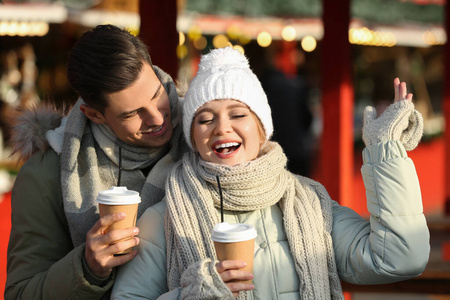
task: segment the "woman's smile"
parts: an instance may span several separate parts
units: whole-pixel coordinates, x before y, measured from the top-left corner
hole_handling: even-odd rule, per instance
[[[199,108],[193,122],[192,132],[193,144],[202,158],[207,161],[233,166],[245,162],[250,161],[258,157],[262,143],[260,124],[254,113],[249,109],[247,105],[237,100],[226,99],[224,100],[214,100],[207,103]]]

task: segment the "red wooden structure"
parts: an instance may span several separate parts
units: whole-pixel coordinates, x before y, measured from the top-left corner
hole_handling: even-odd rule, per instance
[[[445,173],[444,177],[445,183],[445,211],[446,215],[450,215],[450,41],[449,43],[450,35],[450,6],[448,2],[445,8],[445,27],[447,34],[447,42],[445,45],[444,56],[445,54],[444,62],[445,66],[444,81],[443,105],[443,109],[445,120],[446,120],[445,124]]]
[[[323,14],[324,36],[322,41],[321,66],[322,94],[322,110],[323,126],[320,161],[321,166],[320,178],[332,198],[344,205],[350,205],[352,200],[353,152],[353,89],[351,70],[351,51],[348,36],[348,30],[350,19],[350,0],[337,1],[333,0],[323,0]]]
[[[152,63],[160,67],[166,72],[171,75],[174,80],[177,78],[178,68],[178,57],[177,59],[176,51],[179,39],[176,26],[177,18],[177,0],[146,0],[144,1],[139,1],[140,19],[140,35],[144,42],[148,45],[152,61]]]

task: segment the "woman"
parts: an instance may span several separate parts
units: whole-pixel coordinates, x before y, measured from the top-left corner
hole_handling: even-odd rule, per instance
[[[286,170],[287,159],[279,145],[268,140],[273,132],[271,115],[266,96],[259,82],[250,69],[246,58],[232,48],[216,49],[202,57],[197,75],[191,83],[185,98],[183,117],[184,134],[192,149],[172,171],[166,185],[166,199],[147,210],[138,223],[140,240],[137,257],[119,270],[112,299],[136,298],[157,299],[232,299],[237,296],[242,299],[343,299],[340,279],[357,284],[378,284],[398,281],[418,276],[424,270],[429,254],[429,235],[422,209],[419,184],[413,163],[407,156],[405,148],[411,150],[416,146],[422,135],[422,120],[412,103],[412,94],[407,94],[405,84],[395,80],[395,102],[378,119],[373,108],[366,108],[363,136],[366,145],[362,170],[367,191],[370,221],[366,221],[353,211],[331,200],[324,187],[310,179],[293,174]],[[226,222],[252,224],[257,229],[253,274],[240,270],[246,263],[241,261],[217,261],[211,235],[212,227],[219,222],[220,195],[216,176],[219,176],[223,195]],[[241,282],[252,278],[253,283]]]

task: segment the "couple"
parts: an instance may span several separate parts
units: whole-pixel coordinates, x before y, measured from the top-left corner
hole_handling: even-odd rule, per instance
[[[66,118],[45,114],[51,130],[43,131],[50,147],[32,155],[20,170],[12,195],[12,226],[8,254],[8,276],[4,299],[99,299],[108,297],[114,282],[113,298],[175,299],[179,298],[222,299],[235,297],[265,299],[342,299],[340,279],[359,284],[376,284],[397,281],[417,276],[423,271],[429,255],[429,235],[422,209],[419,185],[413,164],[405,153],[416,146],[421,136],[421,118],[415,110],[404,83],[394,80],[395,103],[378,118],[374,109],[366,108],[363,137],[365,142],[363,173],[372,220],[366,221],[351,210],[331,200],[323,187],[312,180],[289,173],[285,168],[286,158],[281,148],[270,140],[273,130],[270,110],[265,94],[243,55],[230,48],[218,49],[203,57],[183,103],[183,117],[178,109],[179,101],[175,86],[169,76],[152,64],[145,46],[135,37],[113,26],[105,25],[85,33],[72,50],[68,63],[68,79],[81,98]],[[254,224],[258,232],[253,275],[239,270],[245,261],[216,261],[210,238],[211,227],[219,221],[217,210],[218,192],[215,175],[220,175],[225,201],[225,220],[231,223],[240,222]],[[99,219],[95,201],[98,191],[109,188],[117,183],[119,146],[122,150],[122,184],[141,193],[138,227],[102,234],[105,228],[124,217],[120,213]],[[137,250],[121,257],[112,254],[136,245]],[[253,284],[235,282],[234,279],[253,279]],[[133,239],[110,245],[114,241],[135,235]],[[32,150],[22,153],[27,158]]]

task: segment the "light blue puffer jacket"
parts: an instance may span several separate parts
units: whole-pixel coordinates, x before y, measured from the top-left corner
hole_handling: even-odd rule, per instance
[[[423,212],[420,188],[413,161],[409,159],[403,146],[398,140],[373,145],[364,149],[362,173],[366,190],[368,209],[371,215],[369,221],[365,220],[352,210],[333,201],[333,223],[332,236],[338,272],[342,280],[356,284],[379,284],[393,282],[415,277],[422,273],[427,263],[430,250],[429,233]],[[252,294],[253,299],[300,299],[298,279],[283,226],[283,216],[278,206],[276,205],[264,209],[245,213],[226,212],[225,221],[232,223],[249,223],[256,227],[258,234],[255,242],[254,281],[255,288]],[[164,234],[164,217],[167,202],[163,201],[147,210],[138,222],[141,242],[138,248],[138,255],[130,262],[119,269],[111,299],[156,299],[161,295],[160,299],[178,299],[179,290],[168,291],[166,280],[166,246]]]

